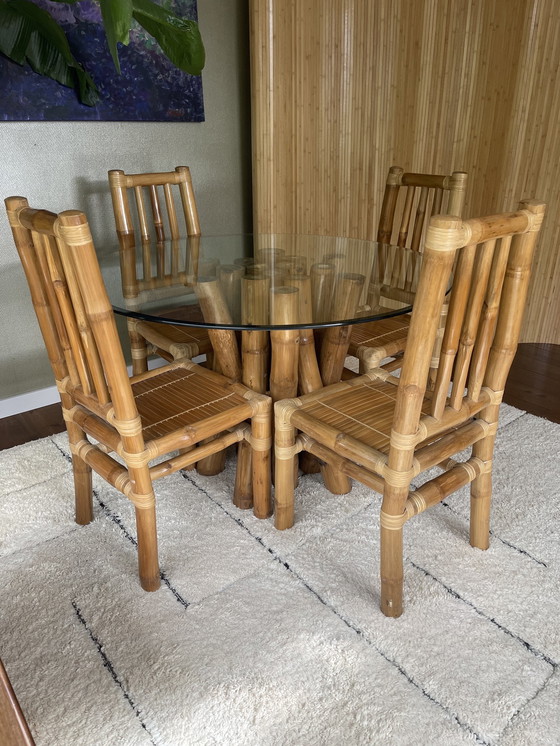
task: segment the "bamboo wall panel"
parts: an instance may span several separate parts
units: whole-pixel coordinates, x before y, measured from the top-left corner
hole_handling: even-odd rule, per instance
[[[557,174],[560,161],[560,2],[555,0],[284,0],[251,0],[251,47],[254,214],[255,229],[267,232],[306,232],[374,239],[388,166],[395,164],[411,171],[442,173],[465,169],[469,175],[464,217],[515,209],[521,198],[542,198],[549,205],[536,259],[522,341],[560,343],[560,257],[560,181]]]

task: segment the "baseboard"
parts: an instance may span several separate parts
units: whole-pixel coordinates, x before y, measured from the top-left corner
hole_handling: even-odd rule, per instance
[[[1,400],[0,401],[0,419],[43,407],[56,403],[60,400],[56,386],[52,386]],[[165,361],[160,358],[156,358],[148,361],[148,368],[153,369],[165,364]],[[204,360],[205,356],[199,356],[194,358],[194,362],[200,362]],[[129,376],[132,373],[130,365],[129,367]]]
[[[50,387],[19,395],[6,399],[0,401],[0,418],[8,417],[56,403],[60,400],[56,386]]]

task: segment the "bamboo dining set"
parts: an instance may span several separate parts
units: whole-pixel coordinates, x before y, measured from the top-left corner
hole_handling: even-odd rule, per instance
[[[489,540],[492,458],[501,398],[519,337],[534,251],[545,210],[543,202],[523,201],[514,212],[462,220],[467,174],[458,172],[443,176],[407,173],[395,166],[389,170],[376,240],[297,234],[205,236],[201,230],[189,169],[155,174],[108,172],[117,236],[116,246],[94,246],[86,216],[77,210],[57,213],[34,209],[20,196],[6,199],[9,219],[61,397],[73,459],[78,524],[92,520],[91,473],[92,468],[135,504],[140,582],[147,591],[159,587],[154,481],[182,468],[195,468],[208,476],[222,470],[227,449],[236,443],[238,451],[233,503],[263,519],[273,515],[277,530],[289,529],[298,519],[298,474],[320,469],[325,488],[336,494],[347,494],[354,479],[380,493],[381,610],[388,616],[400,616],[403,608],[403,530],[406,522],[470,483],[471,489],[471,545],[485,550]],[[127,319],[133,372],[129,375],[116,328],[115,313]],[[435,466],[442,471],[421,484],[415,480]],[[148,371],[149,357],[161,362]],[[469,447],[469,457],[456,458]]]

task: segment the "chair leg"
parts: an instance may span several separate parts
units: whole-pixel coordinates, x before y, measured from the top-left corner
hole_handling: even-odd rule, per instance
[[[160,576],[158,556],[156,519],[155,504],[150,507],[135,507],[138,547],[138,562],[140,582],[142,587],[145,591],[156,591],[160,586]]]
[[[320,364],[322,379],[325,386],[341,380],[350,341],[352,326],[345,327],[329,327],[325,332],[321,347]],[[348,494],[351,490],[351,480],[345,475],[338,471],[328,464],[321,466],[322,477],[326,487],[332,494]],[[346,299],[351,297],[350,293]]]
[[[294,451],[295,441],[295,428],[283,421],[281,404],[275,406],[276,415],[275,430],[275,508],[275,526],[279,531],[292,527],[294,523],[294,507],[295,471],[296,455]]]
[[[398,617],[402,614],[403,606],[403,528],[396,530],[382,525],[380,535],[381,551],[380,564],[381,586],[381,596],[380,609],[385,616],[392,617]]]
[[[321,473],[325,487],[333,494],[340,495],[348,494],[351,490],[352,486],[352,482],[346,475],[341,472],[337,471],[333,467],[328,464],[321,465]]]
[[[309,329],[302,329],[299,333],[299,383],[298,388],[300,394],[306,394],[321,389],[323,385],[317,360],[317,356],[315,346],[315,335],[313,330]],[[321,469],[318,459],[310,453],[306,451],[302,451],[299,455],[299,467],[304,474],[311,474],[320,473]]]
[[[227,455],[225,449],[204,458],[197,462],[196,469],[199,474],[206,476],[214,476],[221,473],[225,469],[226,457]],[[205,443],[215,438],[210,438],[201,442]]]
[[[133,319],[128,319],[128,329],[132,361],[132,365],[133,375],[138,375],[147,371],[147,343],[143,336],[137,332]]]
[[[492,460],[494,453],[494,445],[496,441],[496,426],[492,432],[484,438],[473,444],[472,455],[490,466],[471,482],[471,505],[470,538],[471,546],[487,550],[490,543],[490,513],[492,501]],[[490,425],[497,423],[499,410],[498,405],[483,411],[481,415]]]
[[[312,454],[305,451],[301,451],[299,459],[299,467],[304,474],[313,474],[320,473],[321,469],[321,466],[317,458]]]
[[[253,414],[251,421],[252,456],[253,508],[254,515],[259,518],[266,518],[272,515],[273,509],[271,491],[271,447],[272,425],[271,407],[270,400],[265,400],[259,406],[259,411]]]
[[[215,476],[223,472],[225,468],[227,453],[223,450],[210,455],[196,463],[196,469],[198,473],[204,476]],[[222,374],[219,358],[213,352],[210,358],[207,357],[207,362],[210,368]],[[210,438],[201,442],[205,443],[208,442],[214,438]]]
[[[248,441],[241,441],[238,446],[237,464],[234,491],[233,502],[235,506],[243,510],[249,509],[253,507],[252,472],[252,448]]]
[[[66,425],[69,442],[72,453],[72,463],[74,484],[75,502],[75,520],[78,525],[88,525],[93,519],[92,469],[86,462],[75,453],[75,449],[80,442],[87,440],[87,436],[81,428],[68,417],[66,420]]]
[[[485,551],[489,546],[489,536],[491,503],[492,483],[491,474],[484,473],[474,479],[471,483],[470,526],[470,545]]]
[[[389,617],[398,617],[402,614],[403,608],[403,541],[404,509],[409,489],[409,485],[397,487],[386,482],[380,516],[380,561],[381,595],[380,607],[383,614]]]
[[[470,542],[471,546],[484,550],[488,549],[489,543],[490,519],[492,490],[492,473],[490,469],[482,473],[471,482],[470,527]],[[473,456],[480,458],[484,463],[491,463],[493,455],[495,439],[495,433],[473,444]]]
[[[92,479],[92,469],[85,461],[74,454],[72,458],[75,498],[75,522],[83,526],[89,523],[93,520]]]

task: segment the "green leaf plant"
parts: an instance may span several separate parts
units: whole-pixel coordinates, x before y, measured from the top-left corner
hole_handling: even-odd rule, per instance
[[[0,0],[0,52],[13,61],[21,65],[28,64],[37,73],[51,78],[64,85],[75,89],[81,103],[93,107],[99,99],[99,92],[93,79],[72,54],[64,32],[50,14],[29,0]],[[133,19],[155,39],[162,51],[175,67],[192,75],[200,75],[205,63],[205,52],[198,25],[195,21],[181,18],[151,0],[97,0],[100,7],[103,24],[109,48],[116,70],[120,73],[118,43],[128,45],[131,26]],[[73,5],[77,0],[54,0]]]

